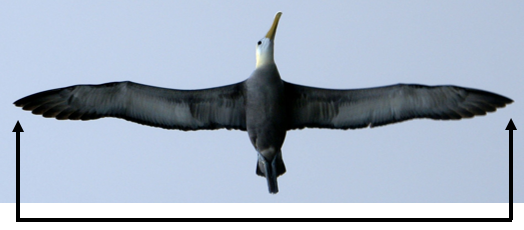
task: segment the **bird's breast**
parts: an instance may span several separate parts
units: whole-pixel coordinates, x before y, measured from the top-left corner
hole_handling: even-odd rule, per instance
[[[276,67],[271,69],[262,69],[258,68],[246,82],[246,123],[248,131],[250,130],[272,129],[276,129],[282,126],[285,119],[285,109],[284,86]]]

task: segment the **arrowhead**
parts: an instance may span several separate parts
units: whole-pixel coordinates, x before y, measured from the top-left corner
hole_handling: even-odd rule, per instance
[[[517,130],[511,118],[505,130]]]
[[[18,120],[12,132],[24,132]]]

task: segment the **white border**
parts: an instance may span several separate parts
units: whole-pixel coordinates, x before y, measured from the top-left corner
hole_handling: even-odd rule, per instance
[[[21,218],[28,218],[150,218],[508,218],[509,204],[505,203],[414,203],[410,204],[390,203],[354,203],[348,204],[328,203],[295,204],[261,203],[214,204],[200,203],[166,204],[162,203],[116,203],[112,204],[82,203],[62,203],[58,204],[42,203],[21,203]]]

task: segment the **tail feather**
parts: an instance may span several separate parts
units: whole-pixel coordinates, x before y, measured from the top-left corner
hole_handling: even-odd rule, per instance
[[[286,171],[285,165],[282,159],[278,160],[280,161],[275,162],[276,164],[276,172],[277,176],[279,176],[283,175]],[[263,167],[261,162],[258,162],[257,165],[256,170],[256,174],[259,176],[265,177],[265,175],[261,169],[261,167]]]
[[[276,154],[274,159],[270,160],[265,159],[263,156],[259,156],[256,170],[256,174],[260,176],[266,177],[268,185],[268,189],[270,193],[274,194],[278,193],[278,188],[277,177],[285,173],[286,169],[280,152]]]

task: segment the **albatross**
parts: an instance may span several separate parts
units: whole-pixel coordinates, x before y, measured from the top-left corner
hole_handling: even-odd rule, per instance
[[[256,174],[266,178],[269,192],[274,194],[278,192],[277,177],[286,172],[281,150],[287,131],[306,128],[351,129],[380,126],[417,118],[428,118],[438,120],[455,120],[486,114],[513,102],[510,98],[486,91],[450,85],[430,86],[414,84],[399,84],[372,88],[339,90],[318,88],[299,85],[282,80],[274,60],[274,45],[277,28],[282,13],[278,11],[268,32],[256,45],[256,69],[244,82],[214,88],[195,90],[182,90],[163,88],[140,84],[128,81],[107,83],[98,85],[77,85],[44,91],[21,98],[13,103],[18,107],[44,117],[62,120],[91,120],[106,117],[115,117],[145,125],[167,129],[194,130],[232,129],[246,131],[252,144],[257,152]]]

